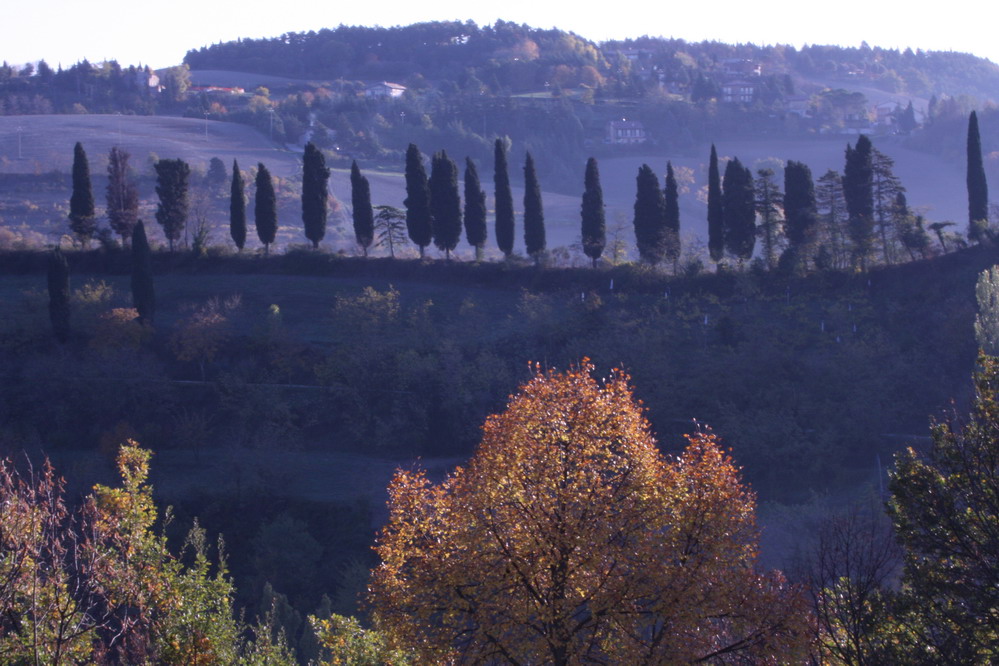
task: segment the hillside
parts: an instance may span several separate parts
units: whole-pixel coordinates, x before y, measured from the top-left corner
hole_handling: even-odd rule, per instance
[[[279,247],[302,242],[299,201],[301,154],[298,149],[271,142],[264,134],[241,124],[156,116],[50,115],[0,118],[0,205],[0,218],[6,228],[39,244],[51,243],[67,231],[65,217],[70,191],[69,172],[74,142],[81,141],[89,155],[99,209],[102,204],[107,151],[116,144],[132,153],[131,165],[139,178],[143,217],[152,219],[156,203],[150,155],[186,159],[199,174],[206,172],[210,158],[219,157],[228,167],[235,158],[245,170],[263,161],[274,175],[288,181],[279,215]],[[609,228],[622,224],[629,239],[635,192],[635,175],[643,162],[664,173],[666,160],[690,169],[693,181],[681,199],[681,232],[692,244],[695,237],[706,241],[706,207],[698,192],[706,185],[708,144],[680,154],[662,150],[603,158],[600,163]],[[911,206],[931,221],[962,220],[967,215],[963,167],[957,162],[940,162],[925,153],[909,149],[901,140],[876,138],[876,147],[893,158]],[[748,138],[717,143],[721,156],[738,157],[748,166],[769,158],[804,161],[817,178],[829,169],[841,170],[846,139],[828,138],[803,141]],[[584,162],[578,163],[578,194],[551,191],[541,179],[549,247],[568,247],[579,242],[579,210]],[[350,214],[349,169],[334,168],[330,191],[344,205],[332,219],[326,246],[351,253],[353,248]],[[402,207],[405,196],[401,159],[377,169],[361,164],[371,183],[373,203]],[[228,236],[228,201],[225,195],[212,199],[206,220],[216,243],[226,243]],[[511,177],[518,212],[524,198],[516,149],[511,156]],[[492,186],[490,180],[491,161],[480,165],[492,221]],[[982,124],[986,140],[994,141],[991,125]],[[458,256],[469,258],[472,253],[462,241]],[[16,158],[19,127],[22,159]],[[518,220],[517,247],[523,247]],[[0,242],[9,246],[15,240],[9,236]],[[154,239],[160,231],[153,225]]]

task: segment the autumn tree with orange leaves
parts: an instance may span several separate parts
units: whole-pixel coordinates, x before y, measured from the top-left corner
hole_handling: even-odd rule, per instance
[[[581,664],[586,663],[653,664],[707,662],[740,658],[759,663],[793,663],[807,653],[812,623],[800,591],[788,585],[779,572],[765,574],[755,571],[758,533],[754,522],[755,496],[741,484],[737,470],[709,430],[688,436],[688,447],[678,459],[666,459],[659,451],[623,372],[599,382],[592,378],[593,366],[586,360],[564,373],[540,370],[509,402],[505,411],[486,420],[482,442],[466,468],[458,468],[439,485],[432,485],[422,471],[399,471],[390,486],[390,517],[375,546],[382,562],[373,572],[369,596],[376,623],[392,647],[412,653],[417,663]]]

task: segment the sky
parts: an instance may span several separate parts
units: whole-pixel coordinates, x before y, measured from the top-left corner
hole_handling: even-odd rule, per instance
[[[500,19],[542,28],[556,27],[595,41],[648,35],[681,38],[692,42],[706,39],[732,43],[780,44],[834,44],[858,47],[864,40],[871,46],[969,52],[999,63],[999,39],[995,39],[994,18],[979,0],[953,0],[920,12],[914,3],[896,0],[816,2],[797,0],[696,0],[643,3],[566,3],[559,7],[551,0],[506,0],[502,2],[470,2],[466,0],[384,0],[377,2],[296,0],[220,2],[216,0],[178,0],[156,3],[145,0],[37,0],[8,7],[0,21],[0,59],[16,65],[44,59],[52,66],[68,66],[85,58],[93,62],[115,58],[121,65],[143,64],[158,68],[179,64],[187,50],[241,37],[256,38],[346,25],[390,26],[435,20],[472,20],[482,26]]]

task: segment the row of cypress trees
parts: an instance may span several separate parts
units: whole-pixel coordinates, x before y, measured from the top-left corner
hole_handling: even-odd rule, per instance
[[[637,248],[642,261],[655,265],[665,260],[673,263],[675,269],[680,253],[678,188],[671,162],[668,162],[664,189],[660,189],[657,175],[648,164],[643,164],[639,169],[637,179],[636,200],[634,208],[634,225]]]
[[[476,258],[481,260],[488,234],[486,220],[486,198],[476,166],[470,158],[466,158],[464,176],[464,207],[459,193],[457,164],[443,150],[433,154],[430,161],[431,173],[427,174],[423,155],[415,144],[409,144],[405,164],[406,197],[404,201],[406,229],[409,238],[419,249],[420,257],[424,258],[426,247],[433,243],[448,259],[460,240],[463,225],[467,242],[476,249]],[[495,231],[498,248],[507,256],[512,255],[515,235],[513,203],[506,160],[506,145],[503,139],[497,139],[495,145],[494,179],[496,208]],[[524,235],[527,254],[539,260],[546,248],[542,197],[533,158],[528,152],[525,160]],[[355,238],[365,256],[374,241],[374,220],[368,181],[361,173],[355,161],[351,168],[351,193]]]
[[[157,178],[156,190],[159,200],[156,216],[172,251],[184,230],[189,212],[188,188],[190,173],[190,166],[182,159],[159,159],[154,166]],[[306,236],[316,248],[325,235],[328,215],[328,182],[330,170],[321,151],[310,142],[306,145],[303,160],[302,216]],[[107,206],[108,221],[113,231],[119,234],[126,245],[131,237],[137,220],[138,198],[136,187],[127,177],[129,154],[114,146],[109,156]],[[97,220],[88,160],[83,145],[77,141],[74,150],[69,218],[70,230],[85,244],[97,233]],[[256,190],[254,209],[257,234],[267,253],[276,236],[277,226],[277,206],[273,180],[264,163],[259,163],[256,176]],[[238,249],[242,250],[246,240],[246,209],[245,186],[237,161],[234,159],[230,197],[230,234]]]
[[[757,178],[736,158],[727,162],[723,179],[720,175],[716,147],[711,145],[708,179],[708,248],[711,259],[719,263],[726,254],[742,262],[752,258],[758,233],[763,239],[765,260],[771,269],[776,263],[778,237],[783,235],[796,262],[803,260],[816,238],[818,223],[815,188],[808,165],[791,160],[785,169],[784,194],[772,181],[773,172],[760,171]],[[474,163],[466,157],[464,209],[458,191],[457,164],[443,151],[433,154],[428,177],[418,146],[410,143],[406,156],[405,231],[422,256],[431,242],[448,257],[457,246],[463,221],[467,240],[481,260],[487,236],[485,195]],[[905,209],[904,189],[890,171],[892,163],[861,134],[854,146],[847,144],[845,168],[840,182],[846,213],[846,228],[855,265],[864,270],[873,250],[875,224],[880,225],[886,263],[890,263],[883,196],[873,191],[886,183],[893,197],[892,207]],[[656,265],[665,259],[676,265],[680,253],[678,189],[672,165],[668,163],[664,190],[659,189],[658,178],[647,164],[638,173],[634,223],[636,242],[642,260]],[[306,236],[316,249],[326,233],[330,170],[321,151],[309,142],[303,156],[302,215]],[[180,159],[157,161],[157,191],[160,201],[156,216],[172,249],[186,221],[188,165]],[[988,197],[977,117],[974,111],[969,116],[967,155],[968,159],[969,239],[981,242],[988,234]],[[108,216],[115,231],[127,241],[134,223],[137,201],[135,187],[126,178],[128,154],[114,148],[109,159]],[[605,216],[597,162],[592,157],[586,163],[582,212],[582,248],[595,266],[605,247]],[[506,256],[512,255],[515,235],[514,210],[507,165],[507,145],[504,139],[494,141],[495,230],[497,245]],[[87,157],[80,142],[74,147],[73,188],[69,211],[70,228],[85,242],[95,234],[96,220]],[[532,155],[527,152],[524,168],[524,240],[527,253],[538,261],[547,248],[541,192]],[[256,231],[268,254],[277,232],[277,206],[272,177],[263,162],[258,164],[254,207]],[[375,218],[369,184],[354,161],[350,172],[355,236],[365,255],[375,240]],[[234,159],[230,201],[230,236],[241,251],[246,242],[246,198],[242,174]],[[921,243],[902,241],[911,251]]]
[[[315,250],[325,236],[328,218],[328,181],[331,171],[326,165],[324,154],[310,141],[305,147],[303,157],[302,216],[305,235]],[[258,238],[265,248],[265,255],[269,255],[269,246],[275,241],[277,229],[277,202],[272,175],[261,161],[258,165],[255,179],[254,220]],[[230,192],[230,235],[239,250],[243,249],[247,234],[245,184],[238,163],[234,159]]]

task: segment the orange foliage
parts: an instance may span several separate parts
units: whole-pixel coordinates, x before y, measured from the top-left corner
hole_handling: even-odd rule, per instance
[[[148,328],[141,325],[138,321],[138,311],[133,308],[114,308],[109,311],[99,315],[95,333],[90,343],[91,347],[103,350],[115,350],[123,348],[136,349],[140,347],[144,339],[149,336]]]
[[[593,368],[585,359],[582,365],[564,373],[539,371],[509,402],[506,411],[487,419],[482,443],[468,464],[434,487],[422,472],[399,471],[389,487],[390,518],[375,547],[383,562],[374,570],[369,598],[379,626],[393,647],[415,652],[418,663],[649,664],[693,662],[724,654],[740,654],[760,664],[793,661],[807,649],[811,622],[802,596],[778,574],[755,573],[757,532],[754,521],[754,496],[741,485],[736,468],[709,431],[691,435],[684,455],[671,462],[661,455],[623,373],[617,372],[600,384],[590,376]]]

